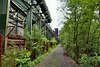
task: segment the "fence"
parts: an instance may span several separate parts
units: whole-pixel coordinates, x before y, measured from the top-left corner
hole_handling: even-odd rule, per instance
[[[12,49],[8,47],[11,46],[13,44],[14,44],[16,49],[18,48],[22,49],[20,48],[25,48],[25,43],[26,39],[22,37],[14,36],[8,36],[7,43],[7,48],[10,49]]]

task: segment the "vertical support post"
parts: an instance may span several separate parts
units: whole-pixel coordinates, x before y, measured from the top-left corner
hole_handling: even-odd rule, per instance
[[[41,20],[40,9],[38,11],[40,19],[39,18],[39,23],[40,33],[41,35]]]
[[[7,28],[9,20],[9,10],[10,4],[10,0],[0,0],[0,34],[4,35],[3,36],[2,48],[3,47],[4,48],[3,52],[5,52],[7,48],[7,39],[6,35],[8,34],[8,28]]]
[[[25,44],[26,40],[24,37],[24,47],[25,49]]]
[[[50,32],[48,27],[48,40],[50,40]]]
[[[0,35],[0,67],[1,67],[1,61],[2,49],[2,35]]]
[[[32,32],[32,9],[31,7],[29,11],[28,9],[27,15],[27,19],[28,31]],[[31,34],[31,33],[30,32],[30,34]]]
[[[47,40],[48,38],[48,26],[47,28]]]
[[[46,36],[46,22],[45,24],[45,38]]]
[[[49,37],[49,41],[50,39],[50,30],[48,35]]]
[[[51,30],[49,34],[50,36],[50,41],[51,39]]]
[[[16,28],[16,34],[18,34],[18,21],[19,23],[18,19],[18,14],[19,16],[18,12],[19,14],[19,10],[17,13],[17,17]]]
[[[37,24],[37,25],[39,28],[40,30],[40,21],[38,19]]]
[[[54,37],[54,33],[53,35],[54,31],[52,34],[52,39]]]

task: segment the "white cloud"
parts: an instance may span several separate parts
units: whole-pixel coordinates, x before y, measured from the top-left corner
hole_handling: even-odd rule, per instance
[[[55,0],[45,0],[49,9],[51,15],[52,21],[52,23],[50,24],[52,28],[52,29],[57,28],[61,29],[61,26],[63,25],[59,24],[60,18],[62,18],[62,13],[58,11],[57,10],[59,6],[60,8],[61,4],[59,1]]]

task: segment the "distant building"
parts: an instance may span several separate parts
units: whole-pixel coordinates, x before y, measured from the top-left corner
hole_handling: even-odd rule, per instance
[[[56,41],[59,42],[59,37],[58,32],[58,28],[55,28],[54,32],[54,36]]]

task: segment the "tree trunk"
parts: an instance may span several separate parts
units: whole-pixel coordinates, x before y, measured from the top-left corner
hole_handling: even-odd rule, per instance
[[[78,64],[78,61],[77,61],[79,57],[79,48],[77,39],[78,37],[78,22],[75,20],[77,19],[76,10],[75,11],[75,19],[74,32],[74,43],[76,46],[76,50],[75,52],[76,56],[76,60]]]
[[[90,35],[89,37],[90,33],[89,35],[90,31],[91,23],[91,20],[90,20],[88,32],[86,44],[86,53],[88,57],[88,49],[89,41]]]

